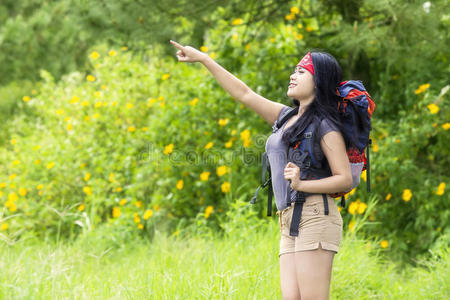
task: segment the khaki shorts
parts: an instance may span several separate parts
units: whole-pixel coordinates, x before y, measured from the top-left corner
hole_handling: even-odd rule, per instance
[[[279,255],[299,251],[319,249],[319,242],[322,248],[333,251],[337,253],[341,241],[343,226],[343,221],[334,198],[328,195],[327,196],[329,211],[328,215],[324,215],[324,202],[321,194],[314,194],[307,197],[303,207],[298,232],[298,236],[291,236],[289,235],[294,203],[281,211],[277,211],[279,225],[281,234]]]

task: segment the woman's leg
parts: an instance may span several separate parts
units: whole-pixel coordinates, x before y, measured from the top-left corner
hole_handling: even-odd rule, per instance
[[[297,279],[296,270],[295,257],[293,252],[291,253],[280,254],[280,282],[283,300],[300,300],[301,298],[300,292]]]
[[[295,261],[297,280],[302,300],[329,300],[329,295],[331,278],[332,266],[335,252],[323,249],[319,243],[319,248],[314,250],[299,251],[295,252]]]

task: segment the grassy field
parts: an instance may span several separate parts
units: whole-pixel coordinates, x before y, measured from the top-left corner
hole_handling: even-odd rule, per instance
[[[225,236],[196,236],[182,232],[177,235],[168,235],[156,230],[152,241],[138,239],[131,241],[123,239],[109,227],[104,226],[82,235],[73,243],[47,243],[29,238],[10,246],[3,243],[0,248],[0,299],[281,299],[278,252],[279,246],[279,229],[275,219],[268,219],[258,228],[229,230]],[[379,247],[367,247],[368,243],[347,232],[344,236],[339,253],[335,256],[332,278],[331,299],[446,299],[450,298],[449,271],[450,257],[446,246],[433,254],[434,259],[422,262],[416,267],[401,269],[394,263],[381,259]]]

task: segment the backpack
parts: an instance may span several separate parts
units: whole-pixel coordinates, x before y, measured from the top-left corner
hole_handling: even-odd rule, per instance
[[[360,177],[363,170],[367,170],[367,191],[370,192],[370,170],[369,149],[371,142],[369,136],[371,128],[371,116],[375,108],[375,103],[367,92],[360,80],[348,80],[340,83],[336,90],[338,95],[342,97],[337,103],[337,107],[343,123],[343,129],[346,134],[356,136],[355,143],[347,151],[353,178],[352,187],[345,191],[337,193],[329,194],[333,198],[341,197],[341,206],[345,208],[345,195],[360,184]],[[319,123],[315,118],[307,127],[300,136],[295,145],[289,145],[287,151],[287,156],[288,160],[293,162],[300,167],[301,172],[300,179],[304,180],[319,179],[329,176],[328,170],[324,169],[320,162],[314,157],[313,144],[315,131]],[[268,186],[268,197],[267,216],[271,216],[272,208],[272,200],[273,194],[270,170],[270,165],[267,152],[262,153],[262,182],[249,203],[255,204],[259,189]],[[298,230],[295,225],[300,221],[302,206],[308,193],[296,191],[295,207],[291,227],[291,235],[298,235]],[[298,113],[298,106],[288,110],[277,119],[272,127],[274,132],[279,128],[292,116]],[[328,214],[328,205],[326,194],[322,194],[325,208],[325,214]],[[288,189],[286,201],[290,206],[290,195],[291,189]],[[266,172],[269,172],[269,177],[266,181]],[[311,176],[312,173],[318,174],[319,176]]]

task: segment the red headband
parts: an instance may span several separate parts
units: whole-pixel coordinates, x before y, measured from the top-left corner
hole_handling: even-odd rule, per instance
[[[314,74],[314,68],[310,52],[308,52],[301,60],[297,65],[298,66],[302,67],[309,71],[313,76]]]

